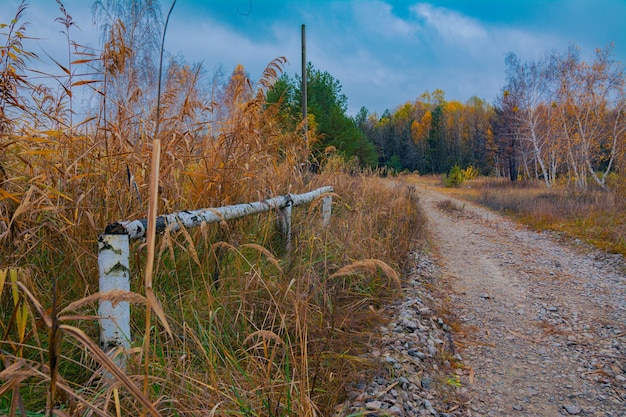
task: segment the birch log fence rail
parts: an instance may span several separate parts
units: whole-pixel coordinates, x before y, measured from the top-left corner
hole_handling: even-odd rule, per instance
[[[157,217],[156,222],[157,233],[162,233],[166,230],[175,231],[183,227],[189,228],[198,226],[203,223],[214,223],[274,210],[278,211],[278,224],[284,236],[287,250],[291,243],[291,207],[309,203],[318,198],[322,197],[322,225],[327,226],[330,222],[333,187],[327,186],[302,194],[290,194],[256,202],[190,211],[182,211]],[[144,237],[147,229],[147,219],[122,221],[109,224],[98,238],[99,293],[102,295],[116,291],[130,292],[130,240]],[[98,314],[100,318],[100,346],[107,352],[115,351],[119,348],[129,349],[131,340],[130,321],[130,305],[128,301],[112,302],[102,297],[99,305]],[[123,359],[117,363],[124,364]]]

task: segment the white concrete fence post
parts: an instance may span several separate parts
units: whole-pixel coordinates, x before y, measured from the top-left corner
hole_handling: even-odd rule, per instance
[[[323,197],[322,212],[322,223],[324,227],[328,226],[330,222],[332,207],[332,195],[328,195]]]
[[[117,290],[130,291],[129,238],[128,234],[100,234],[98,240],[99,292],[104,295],[109,292]],[[100,318],[100,346],[106,352],[110,352],[120,348],[128,349],[130,345],[130,307],[128,301],[120,301],[114,304],[109,300],[100,300],[98,314]]]
[[[290,194],[258,202],[192,211],[183,211],[157,217],[157,232],[163,232],[167,228],[174,231],[184,227],[194,227],[204,223],[213,223],[268,211],[272,209],[278,209],[281,215],[277,220],[284,236],[288,251],[291,244],[291,225],[292,207],[308,203],[322,196],[322,223],[325,228],[329,225],[331,213],[332,198],[329,194],[333,191],[332,187],[326,186],[304,194]],[[144,237],[147,227],[146,219],[112,223],[106,227],[105,232],[98,237],[99,292],[106,298],[105,294],[117,290],[130,291],[130,259],[129,240]],[[101,332],[100,345],[104,351],[109,352],[129,348],[131,340],[130,319],[130,307],[127,301],[113,302],[101,298],[98,311]],[[116,361],[120,366],[124,366],[124,355],[118,355]]]

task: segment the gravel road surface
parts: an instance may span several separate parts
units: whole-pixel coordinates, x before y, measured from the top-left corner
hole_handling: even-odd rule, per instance
[[[412,268],[408,272],[404,298],[387,309],[392,321],[379,329],[383,343],[372,348],[370,357],[381,361],[381,372],[377,377],[354,384],[347,402],[338,407],[336,415],[459,416],[532,416],[548,417],[568,415],[626,417],[626,280],[623,257],[602,252],[575,241],[563,239],[548,233],[538,233],[488,210],[440,193],[436,189],[419,185],[415,189],[428,220],[430,249],[412,254]]]

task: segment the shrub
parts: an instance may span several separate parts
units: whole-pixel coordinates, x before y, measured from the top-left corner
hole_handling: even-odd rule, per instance
[[[470,165],[464,170],[462,170],[463,175],[464,179],[465,179],[469,180],[477,178],[480,174],[480,170],[476,168],[471,165]]]
[[[460,185],[465,179],[464,172],[459,166],[460,165],[456,165],[451,168],[449,173],[444,176],[443,180],[446,187],[456,187]]]

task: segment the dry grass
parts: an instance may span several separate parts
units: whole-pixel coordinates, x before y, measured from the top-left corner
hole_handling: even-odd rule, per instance
[[[437,208],[443,211],[450,213],[461,213],[464,211],[464,207],[461,205],[459,205],[450,200],[443,200],[437,203]]]
[[[154,126],[155,120],[132,111],[133,97],[126,103],[107,101],[82,123],[73,121],[64,110],[69,96],[46,98],[58,107],[42,106],[27,111],[3,102],[3,114],[16,116],[3,122],[0,138],[0,269],[3,273],[0,286],[0,323],[0,415],[180,415],[302,416],[327,415],[342,398],[344,385],[368,364],[359,358],[369,340],[368,331],[381,319],[378,307],[398,294],[405,255],[420,241],[423,221],[412,194],[401,187],[393,188],[370,175],[355,175],[353,169],[332,157],[317,176],[302,169],[310,156],[300,130],[286,132],[277,121],[275,108],[266,106],[264,95],[285,62],[280,58],[271,63],[256,87],[246,77],[233,77],[221,102],[211,102],[202,93],[200,73],[183,64],[169,67],[163,98],[160,125],[159,213],[255,201],[282,194],[303,192],[329,184],[335,189],[331,227],[321,228],[321,201],[294,210],[292,248],[288,253],[275,229],[275,212],[166,234],[156,239],[153,287],[173,336],[168,336],[163,323],[144,313],[152,301],[146,290],[146,244],[138,241],[131,245],[131,293],[99,294],[95,239],[111,221],[146,217],[149,198],[151,141],[146,126]],[[98,334],[97,301],[103,299],[132,301],[133,342],[123,371],[95,346]],[[125,49],[121,36],[109,42],[103,60],[121,65],[105,65],[103,77],[110,81],[122,71]],[[74,93],[93,83],[74,84]],[[29,93],[28,86],[20,85],[21,92]]]
[[[569,236],[584,240],[604,250],[626,255],[626,201],[622,187],[616,186],[609,191],[594,190],[576,191],[561,187],[548,190],[539,185],[530,185],[523,187],[502,186],[499,182],[495,185],[487,183],[480,188],[480,195],[477,201],[492,208],[510,213],[535,228],[553,230],[564,233]]]
[[[378,307],[398,294],[403,258],[420,236],[421,217],[414,202],[402,188],[393,189],[372,177],[354,177],[335,173],[330,177],[313,177],[312,187],[331,181],[337,192],[330,229],[321,229],[319,204],[294,210],[294,238],[292,252],[286,254],[276,239],[271,215],[229,223],[227,233],[217,225],[160,237],[154,286],[175,336],[172,340],[161,330],[152,334],[149,378],[153,400],[160,414],[196,415],[201,410],[215,410],[216,415],[230,413],[246,415],[324,415],[342,399],[344,385],[368,364],[358,358],[369,340],[368,331],[384,318],[377,315]],[[139,382],[142,377],[140,350],[130,356],[125,374],[115,377],[121,382],[107,386],[98,376],[100,367],[110,368],[103,358],[84,351],[90,345],[85,334],[63,327],[66,343],[71,335],[77,340],[60,348],[61,380],[72,382],[60,389],[60,404],[75,404],[70,416],[91,407],[106,413],[118,406],[127,413],[137,413],[141,408],[127,381]],[[12,320],[6,322],[3,353],[7,370],[1,376],[19,389],[7,401],[20,391],[45,392],[50,379],[46,375],[46,333],[36,333],[38,326]],[[59,314],[74,314],[60,321],[70,320],[96,338],[88,317],[95,314],[94,304],[101,296],[93,293],[72,302],[65,296]],[[144,326],[142,311],[146,301],[140,295],[141,283],[133,280],[133,293],[107,296],[134,302],[133,327],[137,330]],[[140,242],[133,246],[132,276],[140,276],[145,254]],[[34,288],[33,300],[43,305],[50,304],[50,293]],[[24,393],[23,400],[29,410],[44,409],[46,405]],[[59,285],[66,292],[66,285],[78,285],[76,271],[69,269],[66,275],[68,281]],[[46,314],[43,307],[34,310],[21,301],[33,319]],[[95,261],[83,266],[95,280],[97,274]],[[18,373],[11,373],[17,363],[27,366]],[[21,351],[9,348],[19,341]],[[46,280],[46,273],[38,273],[38,280]],[[122,399],[113,400],[115,388]],[[84,385],[80,397],[74,391]],[[142,340],[135,340],[133,346],[141,346]],[[5,290],[3,300],[12,296]],[[48,316],[46,327],[53,327]],[[34,372],[24,379],[25,371]],[[19,362],[26,355],[28,362]]]
[[[539,230],[553,230],[574,238],[580,239],[610,252],[626,255],[626,187],[623,180],[616,176],[608,191],[593,189],[583,191],[571,189],[563,185],[548,190],[542,182],[511,183],[509,180],[483,177],[468,181],[461,187],[452,191],[444,190],[453,195],[467,199],[513,216],[517,219]],[[435,186],[433,179],[425,180],[431,186]]]

